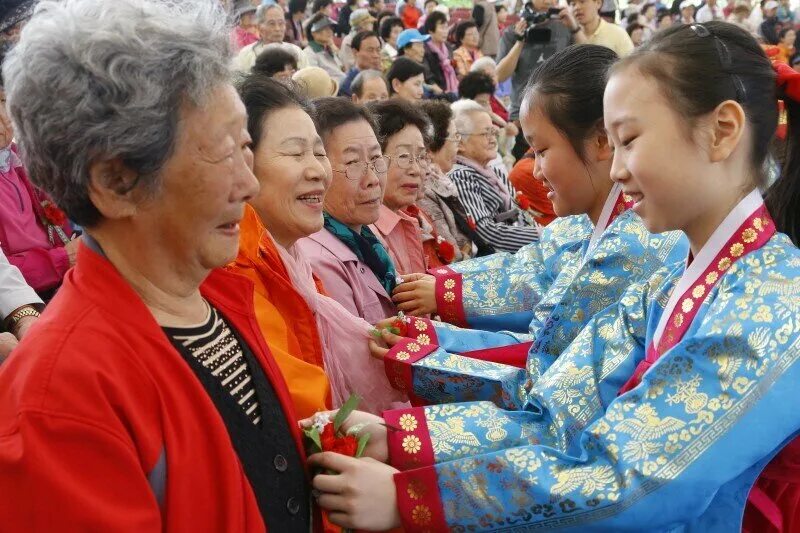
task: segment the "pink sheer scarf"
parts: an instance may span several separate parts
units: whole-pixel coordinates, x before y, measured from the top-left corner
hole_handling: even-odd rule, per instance
[[[372,326],[361,318],[354,316],[333,299],[318,293],[313,279],[311,265],[294,245],[287,250],[275,242],[276,246],[295,288],[308,304],[315,316],[323,349],[323,360],[326,374],[330,382],[333,408],[339,408],[353,392],[364,399],[358,409],[378,414],[385,410],[409,406],[406,396],[391,387],[386,377],[383,363],[370,356],[368,345]]]

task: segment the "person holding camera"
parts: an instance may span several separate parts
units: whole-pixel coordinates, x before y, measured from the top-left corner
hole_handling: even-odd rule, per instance
[[[603,46],[612,50],[620,57],[624,57],[633,51],[634,45],[627,31],[618,25],[609,23],[601,18],[600,14],[603,4],[603,0],[570,0],[570,9],[563,9],[560,15],[561,19],[573,34],[574,42],[578,44],[593,44]]]
[[[538,65],[559,51],[573,43],[573,34],[561,18],[561,13],[568,10],[553,7],[555,0],[532,0],[526,4],[520,16],[520,22],[507,28],[502,35],[497,56],[497,76],[499,82],[512,77],[512,93],[509,117],[511,121],[518,121],[521,95],[524,91],[530,75]],[[527,144],[519,134],[513,153],[517,159],[528,149]]]

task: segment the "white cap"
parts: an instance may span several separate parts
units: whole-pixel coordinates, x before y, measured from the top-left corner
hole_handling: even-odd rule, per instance
[[[764,4],[764,10],[769,10],[778,8],[779,6],[778,2],[774,0],[770,0]]]

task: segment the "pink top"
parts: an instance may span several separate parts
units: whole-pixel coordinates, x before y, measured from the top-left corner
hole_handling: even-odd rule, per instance
[[[348,247],[327,230],[324,229],[298,241],[296,247],[312,266],[313,272],[322,282],[326,294],[335,300],[352,314],[359,317],[372,324],[396,314],[396,309],[389,296],[377,278],[366,264],[360,261]]]
[[[40,293],[56,287],[60,284],[64,275],[70,266],[67,254],[58,236],[54,236],[55,244],[51,244],[47,232],[38,215],[39,199],[33,197],[36,193],[29,181],[25,170],[16,155],[11,152],[11,164],[7,171],[0,170],[0,245],[9,262],[17,267],[22,273],[27,283],[35,290]],[[67,222],[63,228],[68,237],[72,232]]]
[[[401,211],[395,212],[382,204],[378,220],[370,227],[379,239],[384,243],[395,266],[398,274],[425,273],[427,269],[422,242],[421,231],[417,219],[406,214]]]
[[[239,26],[236,26],[233,31],[233,39],[236,46],[237,51],[244,47],[256,42],[260,39],[252,33],[251,33]]]

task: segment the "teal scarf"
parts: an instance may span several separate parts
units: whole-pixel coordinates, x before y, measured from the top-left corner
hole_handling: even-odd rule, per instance
[[[369,267],[386,291],[390,296],[396,284],[396,271],[392,261],[383,245],[366,225],[362,226],[360,234],[355,232],[347,226],[328,214],[324,212],[324,227],[342,242],[364,263]]]

